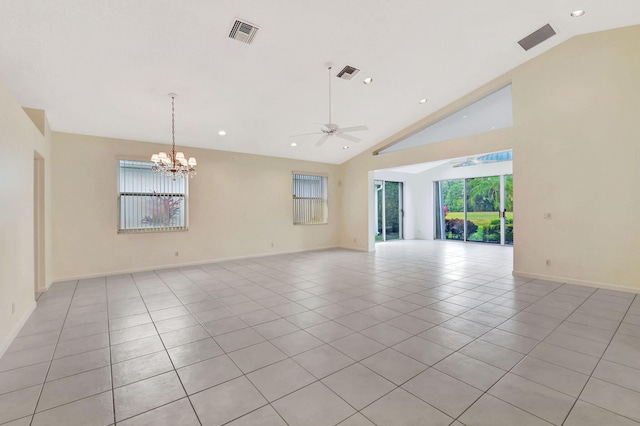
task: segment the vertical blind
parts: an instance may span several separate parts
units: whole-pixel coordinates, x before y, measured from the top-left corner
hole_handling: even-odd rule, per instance
[[[293,224],[322,224],[327,223],[328,214],[327,189],[327,176],[306,175],[293,173]]]
[[[126,160],[119,160],[119,176],[118,183],[120,216],[119,221],[119,232],[123,233],[136,232],[149,232],[187,230],[187,201],[188,179],[182,178],[173,179],[152,171],[152,162],[146,162]]]

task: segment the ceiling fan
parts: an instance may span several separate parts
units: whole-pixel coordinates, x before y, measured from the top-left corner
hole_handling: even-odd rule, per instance
[[[291,137],[303,136],[316,134],[321,135],[320,139],[316,142],[316,146],[321,146],[328,138],[333,136],[353,142],[359,142],[361,139],[355,137],[347,134],[346,133],[358,131],[364,131],[368,130],[368,127],[364,125],[344,128],[342,128],[337,124],[332,122],[331,95],[331,71],[332,67],[328,67],[329,75],[329,123],[321,125],[324,126],[320,128],[320,132],[316,132],[303,134],[293,135]]]

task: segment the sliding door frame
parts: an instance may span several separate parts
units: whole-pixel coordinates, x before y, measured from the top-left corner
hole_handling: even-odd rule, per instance
[[[439,180],[434,182],[434,189],[437,193],[437,197],[435,198],[434,215],[436,226],[434,226],[434,239],[449,240],[446,236],[445,229],[446,219],[443,211],[444,197],[442,189],[442,182],[449,181],[462,180],[462,196],[464,205],[463,212],[463,239],[457,241],[470,242],[481,242],[479,241],[469,241],[467,238],[467,223],[468,219],[467,196],[468,191],[467,182],[470,179],[486,178],[495,176],[499,177],[499,207],[500,229],[500,245],[506,246],[506,229],[507,225],[506,210],[506,199],[507,195],[506,182],[506,177],[512,173],[505,174],[473,177],[467,178],[459,178]]]

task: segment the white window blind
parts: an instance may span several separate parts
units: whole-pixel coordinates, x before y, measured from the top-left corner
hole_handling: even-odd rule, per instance
[[[173,231],[187,229],[187,207],[188,179],[181,178],[173,179],[152,171],[153,163],[127,160],[119,160],[119,177],[118,181],[119,201],[119,233]]]
[[[327,223],[328,217],[327,184],[327,177],[323,176],[299,174],[293,173],[293,224],[323,224]]]

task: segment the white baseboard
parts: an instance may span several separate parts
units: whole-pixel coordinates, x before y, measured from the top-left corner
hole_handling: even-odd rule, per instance
[[[595,288],[601,288],[609,290],[619,291],[640,294],[640,287],[631,287],[602,282],[574,279],[575,278],[557,276],[540,274],[536,274],[513,270],[512,275],[520,277],[538,279],[561,283],[571,284]]]
[[[34,300],[24,313],[20,320],[15,326],[7,338],[5,342],[0,342],[0,359],[3,356],[20,331],[35,309],[37,305]]]
[[[53,282],[59,282],[110,276],[158,270],[179,268],[192,266],[196,266],[229,261],[240,260],[273,256],[288,254],[302,253],[306,252],[340,248],[346,248],[337,246],[323,246],[306,249],[254,254],[233,257],[219,258],[199,261],[179,263],[168,265],[164,264],[162,265],[145,267],[102,272],[98,273],[65,277],[55,277]]]

